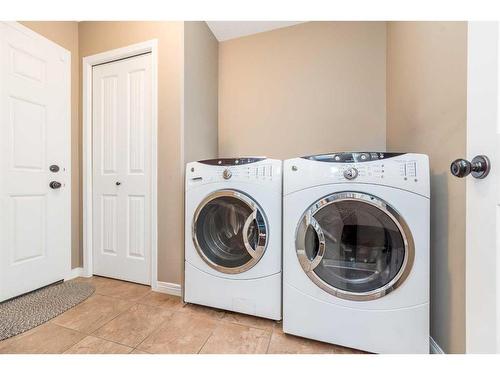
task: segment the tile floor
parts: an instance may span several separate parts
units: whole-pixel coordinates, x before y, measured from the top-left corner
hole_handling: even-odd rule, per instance
[[[100,277],[79,280],[92,283],[96,288],[96,292],[85,301],[48,322],[22,334],[0,342],[0,353],[23,353],[120,354],[193,353],[228,354],[232,353],[247,354],[312,354],[363,353],[359,351],[284,334],[279,323],[269,320],[190,304],[184,305],[179,297],[153,292],[146,286]]]

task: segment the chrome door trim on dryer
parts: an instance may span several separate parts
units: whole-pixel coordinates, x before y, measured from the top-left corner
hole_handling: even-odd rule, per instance
[[[349,191],[347,192],[341,192],[332,194],[320,199],[310,206],[302,216],[297,226],[295,239],[297,256],[300,264],[308,277],[318,286],[325,291],[330,294],[343,299],[358,301],[374,300],[382,297],[393,291],[401,285],[407,277],[412,268],[415,255],[415,247],[412,235],[407,224],[400,214],[386,202],[381,199],[369,194]],[[404,247],[404,258],[401,266],[396,275],[386,284],[378,288],[364,292],[353,292],[335,287],[326,282],[313,271],[321,262],[326,252],[325,236],[321,227],[314,215],[329,205],[345,201],[360,202],[370,205],[380,210],[391,219],[398,229],[403,241]],[[318,250],[313,259],[309,258],[306,251],[306,245],[305,240],[308,227],[312,227],[316,233],[318,240]]]
[[[248,270],[258,263],[263,256],[265,252],[267,244],[267,239],[268,227],[267,220],[261,207],[251,198],[245,194],[239,191],[230,189],[222,189],[214,192],[208,195],[198,206],[195,212],[192,223],[192,239],[199,256],[212,268],[220,272],[230,274],[237,274]],[[226,197],[233,198],[242,202],[249,208],[251,212],[244,222],[242,233],[243,244],[245,249],[250,256],[250,260],[242,265],[237,267],[226,267],[216,263],[207,257],[198,240],[197,225],[200,214],[207,204],[216,199]],[[248,237],[248,233],[250,226],[254,221],[256,222],[257,236],[257,242],[254,249],[251,244]]]

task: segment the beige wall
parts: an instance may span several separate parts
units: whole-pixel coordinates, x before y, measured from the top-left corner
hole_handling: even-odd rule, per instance
[[[78,22],[29,21],[20,23],[36,32],[53,41],[71,52],[71,159],[71,173],[72,195],[71,199],[72,221],[72,267],[75,268],[81,265],[81,246],[82,242],[81,233],[81,215],[80,210],[81,190],[80,167],[80,130],[78,118],[79,108],[79,87],[78,71],[79,67],[78,50]]]
[[[180,283],[181,277],[183,238],[183,186],[182,173],[183,169],[182,146],[182,105],[183,67],[183,22],[79,22],[79,50],[80,58],[109,50],[152,39],[157,37],[159,46],[158,57],[159,61],[158,70],[158,277],[160,281]]]
[[[184,152],[185,162],[214,158],[218,157],[218,42],[204,21],[200,21],[184,23]]]
[[[278,158],[288,158],[302,155],[343,150],[385,150],[386,136],[386,104],[385,100],[386,80],[386,22],[310,22],[294,26],[222,42],[219,47],[219,156],[262,155]]]
[[[391,151],[408,151],[429,154],[431,166],[431,335],[447,353],[461,353],[465,352],[465,180],[455,178],[449,174],[449,164],[453,159],[466,156],[467,22],[389,22],[387,32],[387,148]]]

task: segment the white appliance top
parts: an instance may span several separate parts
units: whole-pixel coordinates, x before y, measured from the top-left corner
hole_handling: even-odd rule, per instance
[[[342,152],[338,153],[323,154],[285,160],[283,165],[285,178],[283,187],[285,195],[304,189],[319,185],[344,183],[355,184],[374,184],[392,187],[416,193],[426,197],[430,197],[429,175],[429,163],[428,156],[423,154],[405,153],[363,152]]]
[[[224,158],[205,160],[186,164],[186,188],[212,183],[225,183],[229,184],[240,183],[254,183],[264,185],[281,185],[282,161],[263,157],[244,157],[240,158]]]

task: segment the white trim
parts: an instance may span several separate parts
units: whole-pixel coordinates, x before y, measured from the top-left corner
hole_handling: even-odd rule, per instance
[[[185,223],[185,206],[186,202],[185,189],[185,171],[186,165],[185,154],[185,27],[182,27],[182,49],[184,52],[181,56],[182,60],[181,66],[180,83],[181,96],[180,107],[181,126],[180,135],[180,146],[181,150],[180,155],[181,185],[180,185],[182,201],[182,223]],[[182,231],[182,235],[181,262],[180,266],[181,270],[181,281],[182,285],[185,285],[185,231]],[[182,301],[184,301],[184,290],[181,286],[181,295]]]
[[[157,281],[156,287],[152,288],[152,290],[161,293],[168,294],[176,296],[181,296],[182,294],[182,289],[180,285],[180,284],[171,283],[159,281]]]
[[[499,114],[500,42],[498,22],[468,21],[467,40],[467,128],[466,132],[467,148],[466,156],[469,161],[476,155],[488,155],[492,166],[490,173],[485,180],[466,177],[466,227],[465,240],[466,244],[465,263],[465,353],[472,354],[498,353],[500,349],[500,271],[499,242],[500,223],[499,170],[500,159]]]
[[[433,354],[445,354],[445,352],[443,350],[431,336],[430,339],[430,353]]]
[[[76,278],[78,277],[82,277],[84,272],[83,267],[78,267],[70,270],[70,271],[65,279],[65,281],[71,280]]]
[[[157,213],[157,145],[158,123],[158,39],[153,39],[147,41],[89,56],[83,58],[83,95],[83,151],[83,248],[83,276],[88,277],[93,275],[92,243],[92,168],[92,66],[145,53],[151,52],[152,68],[152,133],[151,152],[152,156],[151,173],[151,288],[157,288],[157,240],[158,236]]]

